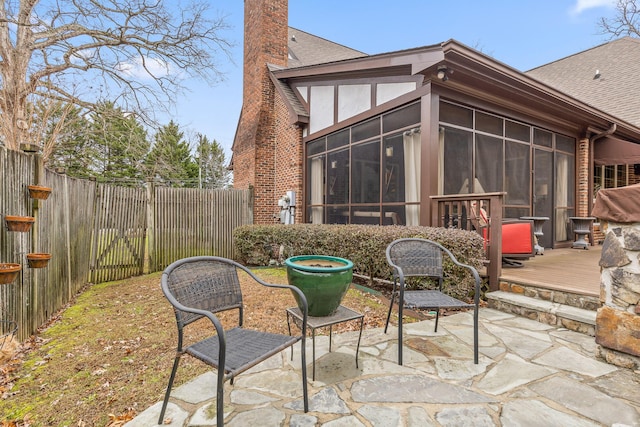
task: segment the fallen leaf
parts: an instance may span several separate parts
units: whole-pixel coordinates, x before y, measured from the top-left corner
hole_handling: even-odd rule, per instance
[[[129,407],[123,414],[117,416],[113,414],[109,414],[108,416],[110,420],[106,427],[121,427],[126,423],[134,418],[137,412]]]

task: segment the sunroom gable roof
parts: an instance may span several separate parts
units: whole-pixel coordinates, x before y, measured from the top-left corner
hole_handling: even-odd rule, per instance
[[[439,44],[397,51],[292,68],[272,69],[272,78],[291,88],[292,82],[365,78],[394,75],[409,76],[419,74],[425,75],[424,84],[433,84],[461,91],[530,115],[542,115],[562,126],[573,126],[577,132],[587,134],[608,129],[613,122],[618,124],[618,136],[638,141],[640,137],[640,128],[578,99],[551,86],[452,39]],[[449,68],[450,78],[444,83],[435,77],[439,65]],[[289,105],[292,117],[301,118],[300,109],[306,107],[296,98],[297,105]]]

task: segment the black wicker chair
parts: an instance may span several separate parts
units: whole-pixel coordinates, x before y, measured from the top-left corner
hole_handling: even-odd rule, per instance
[[[398,364],[403,365],[402,323],[404,307],[411,309],[431,309],[436,310],[435,330],[437,332],[440,309],[474,309],[474,363],[478,364],[478,308],[480,293],[480,276],[474,267],[460,263],[449,250],[437,243],[429,240],[417,238],[405,238],[396,240],[389,244],[386,250],[386,257],[389,264],[394,268],[394,280],[393,291],[385,327],[386,334],[394,301],[398,297]],[[467,303],[445,294],[442,289],[444,272],[443,267],[443,254],[448,255],[452,262],[458,266],[468,269],[475,281],[474,304]],[[431,278],[438,282],[435,289],[414,290],[410,291],[405,290],[405,280],[409,277],[422,277]]]
[[[304,294],[298,289],[289,285],[271,284],[264,282],[245,267],[231,260],[210,256],[202,256],[182,259],[173,263],[166,268],[162,276],[161,285],[164,294],[173,306],[177,322],[178,334],[177,351],[158,422],[162,424],[177,369],[181,356],[186,353],[217,369],[217,425],[222,426],[224,422],[223,399],[224,395],[223,384],[228,379],[232,380],[239,374],[300,341],[301,341],[302,379],[304,411],[308,412],[308,399],[305,348],[305,343],[307,320],[307,303]],[[262,285],[270,287],[289,289],[297,294],[304,307],[300,335],[281,335],[243,328],[243,300],[238,275],[239,270],[245,271],[249,276]],[[191,323],[204,317],[209,318],[216,333],[205,339],[185,346],[184,328]],[[239,325],[225,330],[215,313],[238,308]]]

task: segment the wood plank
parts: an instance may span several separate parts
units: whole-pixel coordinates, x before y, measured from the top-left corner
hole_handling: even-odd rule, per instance
[[[580,295],[599,296],[600,292],[600,270],[599,263],[602,246],[590,246],[588,250],[567,248],[555,249],[545,249],[544,255],[538,255],[525,261],[523,268],[503,268],[500,280],[575,293]]]

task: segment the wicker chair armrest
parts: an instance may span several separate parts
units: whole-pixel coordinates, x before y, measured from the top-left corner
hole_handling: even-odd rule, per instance
[[[478,272],[476,268],[470,265],[459,262],[453,254],[446,248],[442,247],[444,251],[449,257],[454,264],[462,268],[468,269],[474,277],[475,288],[474,303],[477,305],[479,301],[480,290],[481,284],[481,280]]]
[[[286,284],[279,284],[269,283],[263,280],[256,275],[250,270],[241,264],[237,264],[237,267],[244,271],[246,273],[253,279],[260,284],[264,286],[274,288],[287,289],[296,294],[303,306],[301,311],[303,316],[302,324],[301,329],[303,336],[305,336],[307,327],[308,309],[308,305],[306,297],[302,291],[297,287]]]
[[[396,265],[392,261],[388,261],[391,266],[393,270],[394,281],[393,282],[393,288],[392,292],[395,292],[397,286],[401,295],[404,293],[405,279],[403,271],[401,267]]]

